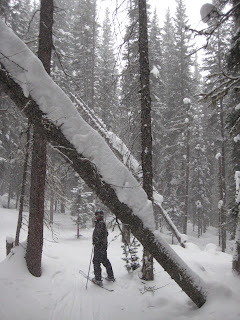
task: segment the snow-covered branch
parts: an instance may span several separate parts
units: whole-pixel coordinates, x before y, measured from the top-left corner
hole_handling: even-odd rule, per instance
[[[206,301],[207,292],[203,280],[189,268],[185,262],[181,260],[168,244],[162,239],[158,231],[154,231],[154,217],[152,203],[148,200],[147,195],[125,165],[119,161],[102,137],[82,119],[72,102],[54,82],[45,71],[40,61],[16,35],[0,20],[0,47],[6,57],[12,55],[13,63],[0,54],[1,63],[6,70],[0,69],[0,79],[2,86],[16,104],[34,124],[41,128],[49,141],[56,147],[65,146],[61,150],[72,162],[73,168],[81,177],[97,194],[101,201],[109,207],[123,223],[130,225],[132,232],[136,237],[179,285],[182,289],[194,302],[200,308]],[[16,64],[20,65],[22,68],[17,67]]]
[[[111,148],[122,162],[127,166],[137,180],[141,183],[142,179],[142,170],[141,166],[124,143],[116,134],[111,131],[108,131],[107,128],[102,119],[101,119],[82,101],[75,96],[76,95],[71,94],[72,98],[74,99],[74,103],[82,110],[96,130],[103,136]],[[157,207],[160,213],[163,217],[173,233],[176,237],[182,247],[186,247],[184,243],[187,237],[179,233],[177,228],[167,213],[162,206],[163,197],[158,192],[154,187],[153,196],[154,202]]]

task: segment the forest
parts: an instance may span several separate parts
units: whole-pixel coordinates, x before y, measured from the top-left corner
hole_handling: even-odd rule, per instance
[[[28,269],[34,276],[41,277],[41,263],[43,240],[43,226],[51,228],[57,214],[66,212],[77,221],[80,229],[84,229],[91,224],[94,211],[100,207],[115,224],[121,223],[122,235],[128,245],[131,232],[144,247],[142,272],[144,281],[153,280],[153,258],[157,260],[195,303],[199,308],[205,303],[206,297],[204,285],[171,251],[156,235],[156,231],[173,235],[171,240],[185,248],[185,239],[193,229],[200,239],[212,226],[218,230],[218,246],[222,252],[227,251],[227,240],[236,241],[236,255],[233,261],[233,269],[240,273],[240,226],[238,222],[239,213],[240,157],[239,149],[240,133],[239,71],[239,32],[240,6],[238,1],[215,0],[203,7],[199,16],[205,24],[202,30],[193,29],[190,25],[184,0],[176,0],[176,11],[173,17],[167,9],[164,21],[160,24],[156,9],[145,0],[125,0],[120,6],[117,0],[114,7],[101,9],[101,0],[40,0],[1,0],[0,5],[1,25],[0,42],[0,196],[5,199],[3,206],[9,209],[17,209],[19,213],[14,246],[19,245],[19,238],[23,222],[23,212],[29,212],[28,239],[26,258]],[[203,46],[196,40],[201,37],[204,41]]]

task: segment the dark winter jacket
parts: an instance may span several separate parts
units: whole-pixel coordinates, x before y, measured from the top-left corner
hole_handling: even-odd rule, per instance
[[[98,248],[99,246],[99,248],[107,246],[107,241],[108,233],[105,222],[102,220],[95,222],[95,228],[93,232],[92,241],[93,241],[93,245]]]

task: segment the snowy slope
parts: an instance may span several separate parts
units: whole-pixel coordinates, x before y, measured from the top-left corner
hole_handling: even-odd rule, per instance
[[[0,209],[0,320],[75,320],[79,319],[90,320],[120,320],[124,319],[153,320],[169,320],[173,319],[184,320],[235,320],[240,319],[240,307],[239,303],[240,289],[240,279],[233,275],[231,269],[232,256],[218,251],[216,246],[217,240],[217,234],[213,228],[200,240],[190,236],[191,241],[185,250],[178,245],[171,246],[192,269],[204,279],[210,287],[210,291],[207,302],[199,309],[159,265],[155,262],[155,280],[144,284],[138,276],[138,272],[128,274],[124,267],[120,237],[113,241],[111,241],[120,231],[109,232],[109,239],[110,243],[108,251],[117,281],[113,283],[104,283],[109,287],[113,288],[114,292],[110,293],[89,282],[86,290],[86,280],[78,272],[80,268],[87,273],[92,249],[91,240],[92,230],[81,230],[81,238],[76,240],[76,226],[69,215],[55,214],[53,232],[45,228],[44,235],[43,262],[42,260],[43,272],[42,277],[35,278],[29,274],[26,268],[24,257],[24,243],[17,250],[13,248],[13,253],[5,259],[5,242],[6,236],[14,236],[17,222],[17,210]],[[26,239],[27,234],[26,230],[21,232],[21,242]],[[158,290],[144,292],[144,286],[151,287]]]

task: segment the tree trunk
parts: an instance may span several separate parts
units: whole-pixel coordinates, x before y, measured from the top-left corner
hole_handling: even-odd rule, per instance
[[[142,151],[141,155],[143,176],[143,188],[147,194],[149,200],[153,202],[153,185],[152,180],[153,176],[152,167],[152,144],[151,121],[151,104],[150,89],[149,78],[150,72],[149,68],[148,45],[147,17],[146,0],[139,0],[138,5],[139,3],[139,62],[140,68],[141,98],[141,135]],[[153,258],[150,252],[144,247],[143,257],[142,276],[143,280],[153,280],[154,277],[153,272]]]
[[[221,246],[222,250],[222,252],[225,252],[226,246],[226,223],[225,204],[225,190],[224,186],[223,169],[223,158],[222,154],[219,158],[219,192],[220,200],[218,205],[219,213],[219,246]]]
[[[39,124],[33,124],[33,143],[31,177],[30,200],[29,225],[26,255],[26,260],[29,271],[35,276],[41,276],[41,263],[43,240],[43,230],[44,208],[45,177],[46,175],[46,152],[47,150],[46,145],[47,141],[44,132]],[[41,0],[40,19],[39,45],[38,52],[38,56],[42,63],[47,73],[50,74],[51,62],[52,38],[53,12],[53,0]]]
[[[91,73],[91,90],[90,105],[92,110],[94,110],[95,105],[94,107],[95,86],[94,88],[95,80],[95,68],[96,44],[96,4],[96,0],[94,0],[94,5],[93,22],[92,20],[93,26],[93,45],[92,56]]]
[[[240,12],[239,1],[237,0],[232,0],[232,6],[237,8],[233,11],[234,23],[234,29],[232,34],[234,35],[232,41],[233,42],[228,56],[228,67],[232,74],[234,75],[239,74],[240,66],[240,48],[239,46],[240,34],[238,31],[240,27]],[[238,217],[238,222],[236,230],[236,248],[234,257],[233,262],[233,270],[237,271],[239,275],[240,273],[240,205],[238,202],[238,208],[239,212]],[[235,156],[237,160],[237,168],[239,163],[239,158],[237,157],[237,153],[235,150]],[[240,94],[236,93],[239,102],[239,95]],[[239,189],[238,192],[240,192]]]
[[[22,220],[24,204],[25,192],[26,183],[27,179],[27,172],[29,155],[30,139],[30,130],[31,126],[29,122],[27,130],[26,147],[24,164],[23,171],[22,183],[20,196],[19,207],[19,211],[17,227],[16,231],[15,242],[15,246],[18,246],[19,244],[20,231],[22,226]]]
[[[132,163],[136,163],[138,161],[131,155],[133,154],[128,154],[129,161],[126,161],[126,153],[123,153],[118,150],[110,137],[102,132],[104,132],[104,128],[97,118],[90,114],[85,106],[81,109],[82,104],[80,102],[75,96],[71,94],[72,98],[74,98],[75,103],[77,103],[79,107],[84,114],[84,119],[88,119],[86,121],[91,124],[91,125],[107,142],[111,148],[117,156],[129,169],[137,180],[140,180],[139,176],[139,172],[136,168]],[[154,202],[154,212],[156,225],[156,229],[158,229],[160,223],[159,219],[160,215],[162,216],[173,234],[179,242],[184,249],[185,247],[184,239],[181,238],[181,235],[167,213],[162,207],[158,200],[159,193],[155,190],[153,194]],[[121,141],[122,145],[125,144]]]
[[[41,263],[43,240],[43,230],[44,208],[44,195],[45,185],[46,163],[46,140],[44,132],[41,127],[34,124],[35,129],[33,135],[33,144],[31,176],[30,208],[29,220],[28,235],[26,254],[26,260],[28,268],[31,274],[38,277],[41,276]]]
[[[60,208],[60,212],[63,213],[65,213],[65,207],[64,200],[61,200]]]
[[[193,301],[199,308],[205,303],[207,294],[203,280],[187,266],[184,262],[161,237],[160,233],[152,231],[144,225],[142,221],[133,211],[130,206],[122,202],[118,197],[117,193],[119,189],[111,184],[104,181],[103,176],[99,173],[98,168],[91,160],[85,157],[76,148],[62,132],[66,125],[57,126],[56,122],[51,122],[41,110],[37,103],[30,98],[26,98],[23,93],[22,89],[11,77],[8,70],[14,73],[15,64],[10,60],[2,57],[1,61],[7,70],[2,66],[0,70],[0,83],[3,89],[9,96],[20,110],[32,121],[34,125],[39,125],[45,134],[49,142],[62,153],[65,159],[96,194],[98,197],[121,222],[130,225],[133,234],[138,240],[153,256],[179,285],[182,289]],[[6,31],[9,35],[7,44],[7,48],[17,42],[19,50],[22,49],[26,54],[30,55],[30,50],[18,39],[12,33],[8,27],[4,26],[0,31],[0,42],[1,44]],[[55,85],[51,87],[53,88],[50,103],[57,103],[56,96],[60,94],[64,97],[64,93]],[[68,103],[69,110],[74,110],[74,107],[69,98]],[[47,90],[44,82],[39,79],[39,83],[43,89]],[[0,27],[4,23],[0,21]],[[70,120],[67,116],[66,121]],[[23,69],[23,73],[27,71]],[[109,154],[111,149],[108,149]]]
[[[95,191],[98,197],[119,219],[122,223],[129,224],[133,234],[143,246],[147,248],[158,262],[178,284],[182,289],[193,301],[199,308],[206,302],[206,294],[204,282],[181,260],[168,244],[162,240],[160,234],[157,235],[148,229],[144,227],[142,222],[138,217],[133,214],[132,209],[118,199],[115,191],[112,186],[108,184],[103,180],[96,167],[89,159],[83,157],[67,139],[63,134],[60,128],[48,121],[38,106],[31,98],[27,98],[23,95],[22,90],[6,73],[6,70],[0,69],[0,78],[2,86],[4,90],[14,102],[19,109],[32,121],[36,123],[41,119],[41,125],[48,139],[65,157],[69,162],[73,168],[93,191]]]
[[[236,201],[238,212],[237,223],[235,241],[235,250],[233,258],[232,266],[233,270],[239,274],[240,276],[240,171],[236,171],[235,173],[236,187]]]
[[[189,184],[190,166],[190,132],[189,123],[187,124],[186,139],[186,161],[185,180],[185,208],[183,226],[183,233],[186,234],[187,234],[188,213],[189,195]]]
[[[240,203],[239,205],[238,223],[237,225],[236,234],[235,250],[232,265],[232,269],[240,275]]]
[[[12,166],[11,159],[12,161],[12,157],[10,154],[9,163],[9,178],[8,193],[8,197],[7,208],[10,209],[10,205],[12,194]]]
[[[53,224],[53,217],[54,213],[53,215],[54,209],[54,192],[52,189],[50,192],[50,207],[49,212],[50,210],[49,216],[50,224]]]
[[[130,243],[131,230],[129,226],[129,225],[124,224],[123,223],[121,232],[122,234],[122,241],[125,245],[129,245]]]

